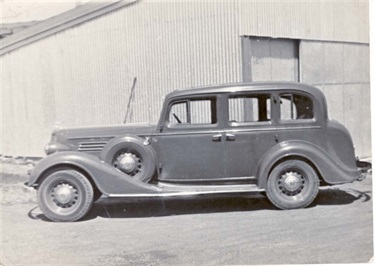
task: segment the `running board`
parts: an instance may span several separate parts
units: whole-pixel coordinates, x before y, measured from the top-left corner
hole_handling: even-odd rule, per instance
[[[202,186],[192,185],[179,185],[167,183],[160,182],[154,186],[159,189],[159,192],[153,193],[147,193],[125,194],[109,194],[108,197],[122,197],[126,198],[141,197],[166,197],[181,196],[198,195],[211,194],[234,193],[257,192],[264,192],[264,189],[259,189],[256,185],[252,184],[242,185],[206,185]]]

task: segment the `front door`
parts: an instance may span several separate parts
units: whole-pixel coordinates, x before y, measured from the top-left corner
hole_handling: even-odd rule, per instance
[[[159,179],[162,181],[177,182],[189,182],[193,183],[206,182],[213,182],[224,178],[224,159],[223,150],[224,148],[222,138],[223,133],[219,126],[217,115],[217,97],[208,96],[206,97],[195,97],[187,99],[178,99],[171,101],[168,105],[164,123],[161,132],[153,135],[152,143],[158,154],[160,161],[160,167],[161,171]]]

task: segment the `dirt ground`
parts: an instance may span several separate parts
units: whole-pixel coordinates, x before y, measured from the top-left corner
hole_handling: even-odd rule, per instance
[[[321,190],[317,198],[309,208],[299,210],[281,211],[274,208],[267,199],[258,194],[247,196],[230,196],[218,198],[209,197],[179,198],[164,200],[140,200],[131,202],[102,200],[94,204],[92,210],[83,221],[72,223],[55,223],[47,221],[37,206],[35,191],[21,186],[27,180],[26,171],[32,166],[3,164],[2,169],[1,198],[1,265],[166,265],[187,264],[191,265],[266,264],[345,263],[369,262],[373,255],[372,176],[362,181]]]

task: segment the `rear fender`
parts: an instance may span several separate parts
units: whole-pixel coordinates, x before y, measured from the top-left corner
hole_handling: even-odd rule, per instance
[[[270,173],[273,168],[277,163],[290,157],[295,157],[302,158],[312,164],[326,183],[331,184],[338,184],[352,182],[360,177],[360,171],[356,168],[350,168],[334,160],[327,152],[316,146],[308,142],[300,141],[285,141],[271,148],[267,153],[263,155],[258,165],[257,169],[258,187],[262,189],[266,187],[267,180]]]
[[[27,184],[29,186],[37,187],[42,180],[41,179],[46,172],[63,165],[81,169],[88,174],[97,187],[104,195],[108,196],[112,194],[152,194],[157,193],[161,190],[149,184],[134,180],[124,173],[116,169],[112,166],[104,162],[98,158],[90,154],[73,151],[63,152],[55,153],[46,157],[37,163],[34,168],[30,173],[29,180]]]

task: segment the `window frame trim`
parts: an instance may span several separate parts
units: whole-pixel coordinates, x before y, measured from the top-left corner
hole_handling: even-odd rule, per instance
[[[219,127],[220,116],[219,109],[219,105],[220,98],[215,94],[204,94],[200,95],[192,95],[188,97],[185,96],[172,99],[168,102],[166,113],[164,114],[163,124],[166,131],[171,130],[171,131],[186,130],[193,129],[191,130],[200,129],[215,129]],[[191,117],[190,102],[195,99],[197,100],[208,100],[212,103],[210,103],[211,121],[212,119],[212,104],[214,100],[216,104],[215,113],[216,111],[216,123],[211,123],[191,124]],[[180,102],[180,103],[187,102],[187,115],[188,123],[179,124],[179,123],[175,124],[171,124],[169,120],[171,109],[173,105]]]
[[[241,92],[231,93],[227,94],[226,101],[227,104],[226,109],[226,115],[227,113],[226,122],[226,127],[234,128],[245,127],[260,127],[264,126],[268,127],[275,124],[275,118],[274,120],[276,108],[275,105],[277,102],[275,104],[275,100],[277,96],[275,92],[273,91],[239,91]],[[235,122],[230,122],[229,109],[229,100],[232,98],[251,98],[252,94],[253,96],[262,95],[269,95],[270,103],[270,119],[269,121],[265,121]],[[257,97],[252,97],[255,98]]]
[[[277,116],[276,120],[278,125],[283,125],[281,126],[290,125],[299,125],[314,124],[318,124],[318,121],[322,118],[318,118],[319,114],[319,111],[317,111],[319,104],[316,99],[313,95],[307,92],[295,91],[291,91],[287,89],[286,89],[282,91],[278,91],[276,96],[277,106]],[[301,119],[292,119],[284,120],[286,119],[281,119],[281,95],[283,95],[284,94],[292,94],[306,97],[310,99],[313,106],[313,118]]]

